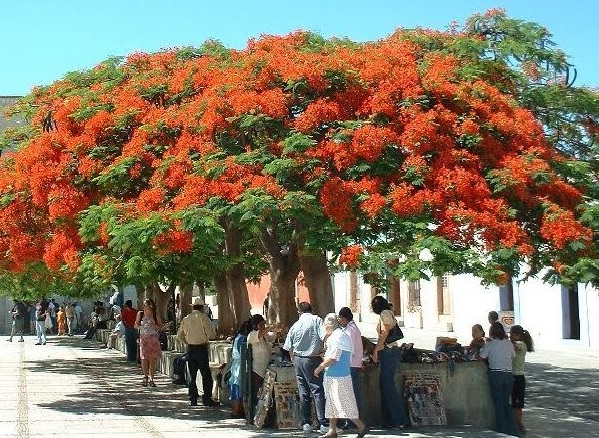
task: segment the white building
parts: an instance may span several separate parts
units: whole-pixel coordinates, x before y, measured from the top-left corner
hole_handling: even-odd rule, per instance
[[[458,342],[467,345],[471,339],[471,326],[478,323],[487,331],[489,326],[487,319],[488,311],[495,310],[508,318],[513,315],[513,324],[519,324],[529,331],[537,345],[557,348],[564,346],[599,349],[599,290],[580,284],[572,288],[544,283],[539,279],[532,278],[524,282],[513,281],[512,286],[482,286],[477,278],[470,275],[447,276],[414,282],[402,281],[391,281],[388,292],[383,293],[392,305],[399,323],[410,328],[419,328],[458,338]],[[335,275],[334,284],[336,308],[348,305],[356,314],[356,319],[367,322],[375,322],[378,318],[370,309],[370,301],[377,292],[354,273],[345,272]]]

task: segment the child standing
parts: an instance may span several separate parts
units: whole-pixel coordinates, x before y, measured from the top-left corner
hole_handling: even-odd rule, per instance
[[[523,412],[525,392],[525,383],[524,370],[526,353],[534,351],[534,344],[531,336],[529,332],[525,330],[519,325],[513,325],[510,331],[510,338],[514,346],[516,354],[512,362],[514,381],[511,397],[511,402],[515,415],[517,425],[521,433],[526,433],[526,429],[523,422]]]

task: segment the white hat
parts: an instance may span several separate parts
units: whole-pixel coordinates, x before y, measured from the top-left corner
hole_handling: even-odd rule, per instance
[[[205,305],[205,304],[202,298],[198,296],[197,297],[193,297],[192,300],[191,305],[194,306],[201,306]]]

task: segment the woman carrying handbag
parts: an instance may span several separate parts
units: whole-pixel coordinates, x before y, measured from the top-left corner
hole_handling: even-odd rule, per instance
[[[398,390],[395,383],[395,378],[400,360],[400,350],[397,346],[397,340],[404,337],[386,299],[380,295],[374,297],[371,303],[372,311],[380,317],[377,327],[378,338],[372,358],[375,363],[379,363],[380,375],[379,380],[380,386],[383,427],[404,429],[409,426],[409,420],[402,391]]]

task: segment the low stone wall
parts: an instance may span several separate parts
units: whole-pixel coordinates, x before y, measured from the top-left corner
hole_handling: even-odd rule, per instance
[[[478,362],[468,362],[456,363],[451,371],[449,363],[442,362],[438,363],[401,363],[396,378],[396,384],[402,388],[405,376],[418,374],[438,377],[441,383],[443,402],[445,408],[448,425],[470,425],[487,429],[492,429],[495,423],[494,414],[494,408],[492,403],[485,364]],[[362,418],[369,425],[382,425],[378,367],[369,366],[361,374],[360,387],[362,398],[360,410]],[[277,381],[296,381],[294,367],[271,367],[277,374]]]
[[[402,388],[406,376],[417,374],[438,377],[441,383],[443,402],[445,408],[448,425],[470,425],[487,429],[493,429],[495,424],[494,413],[485,365],[480,362],[457,362],[451,368],[449,363],[441,362],[437,363],[401,363],[396,378],[396,384]],[[368,366],[361,375],[360,385],[362,397],[360,412],[364,421],[370,425],[382,425],[378,367]],[[163,352],[156,368],[163,374],[173,377],[173,361],[185,352],[185,346],[172,334],[168,339],[169,350]],[[223,366],[231,359],[232,345],[224,341],[212,341],[209,345],[209,354],[212,373],[215,378]],[[277,374],[277,381],[288,382],[296,382],[294,367],[271,367]],[[107,341],[110,330],[97,330],[96,339],[103,343]],[[125,352],[124,337],[115,341],[115,349]]]
[[[176,358],[180,356],[186,352],[185,344],[179,341],[175,335],[169,335],[167,338],[167,344],[168,350],[163,351],[160,359],[157,364],[157,370],[161,373],[173,378],[173,364]],[[226,364],[230,360],[232,351],[232,345],[225,341],[211,341],[209,344],[209,351],[210,365],[213,372],[213,376],[216,376],[222,365]],[[111,331],[110,329],[98,329],[95,334],[95,339],[104,344],[106,344]],[[112,343],[114,348],[125,353],[126,351],[125,342],[124,338],[119,338]]]

